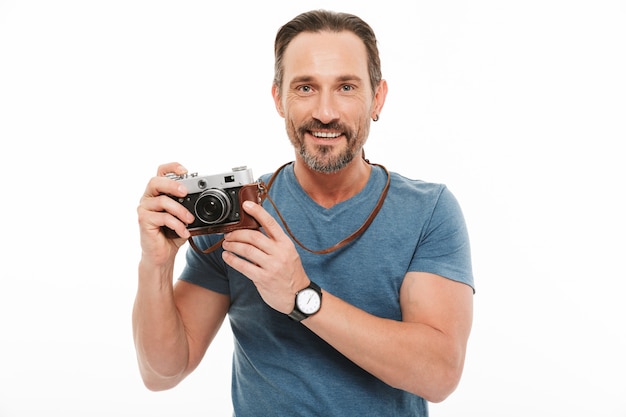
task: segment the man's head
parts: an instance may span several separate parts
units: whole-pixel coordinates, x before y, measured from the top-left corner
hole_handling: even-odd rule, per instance
[[[274,48],[275,54],[275,68],[274,83],[280,91],[282,85],[284,72],[283,59],[286,49],[295,36],[303,32],[320,32],[324,31],[335,32],[349,31],[358,36],[364,44],[367,52],[369,74],[372,90],[376,89],[382,78],[381,65],[376,37],[372,28],[365,22],[355,15],[322,10],[314,10],[300,14],[280,28],[276,36]]]
[[[319,172],[332,173],[344,168],[360,153],[369,133],[370,119],[376,120],[383,105],[387,90],[386,84],[382,78],[375,36],[370,26],[354,15],[319,10],[301,14],[282,27],[277,34],[275,48],[276,57],[274,82],[272,90],[277,110],[285,119],[287,132],[298,156],[312,169]]]

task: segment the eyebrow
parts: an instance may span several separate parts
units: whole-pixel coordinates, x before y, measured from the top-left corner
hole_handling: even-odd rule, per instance
[[[361,83],[363,83],[363,79],[359,76],[347,74],[348,75],[342,75],[337,78],[337,81],[342,82],[346,82],[351,81]],[[298,76],[294,78],[290,81],[290,84],[299,83],[307,83],[312,81],[315,79],[313,76],[305,75],[301,75],[303,76]]]
[[[309,76],[300,76],[293,78],[291,81],[290,79],[290,84],[299,83],[306,83],[311,81],[312,79],[313,81],[313,77]]]

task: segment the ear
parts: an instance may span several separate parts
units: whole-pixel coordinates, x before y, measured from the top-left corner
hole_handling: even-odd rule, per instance
[[[275,104],[276,109],[280,116],[284,118],[285,116],[282,106],[281,98],[278,87],[277,88],[276,84],[272,84],[272,88],[271,90],[272,94]]]
[[[384,105],[388,90],[388,86],[386,80],[382,79],[379,83],[374,95],[371,118],[373,119],[377,118],[380,114]]]

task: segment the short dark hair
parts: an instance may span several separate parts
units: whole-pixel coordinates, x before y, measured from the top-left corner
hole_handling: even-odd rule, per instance
[[[285,51],[290,42],[299,34],[303,32],[316,32],[329,31],[333,32],[350,31],[359,37],[364,43],[368,56],[368,66],[371,85],[374,92],[382,78],[381,66],[376,37],[372,28],[360,18],[352,14],[321,10],[313,10],[299,15],[281,27],[276,36],[274,48],[275,54],[275,72],[273,82],[281,92],[284,71],[283,64],[283,59]]]

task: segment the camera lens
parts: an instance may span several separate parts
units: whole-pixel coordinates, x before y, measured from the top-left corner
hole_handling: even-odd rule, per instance
[[[231,203],[230,199],[225,192],[219,189],[211,189],[205,191],[200,195],[195,204],[195,209],[196,217],[205,223],[210,224],[214,224],[219,223],[226,219],[231,209]]]

